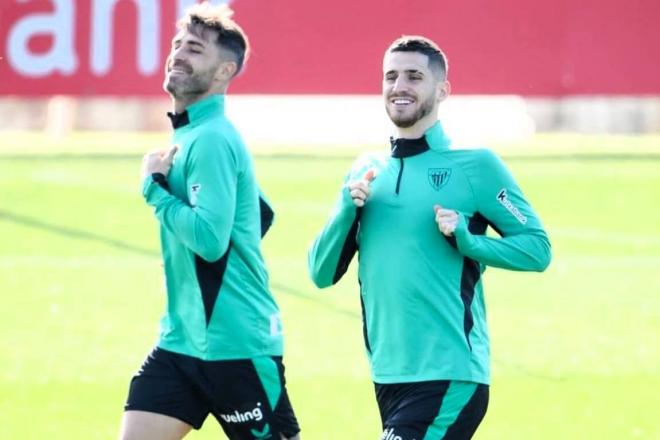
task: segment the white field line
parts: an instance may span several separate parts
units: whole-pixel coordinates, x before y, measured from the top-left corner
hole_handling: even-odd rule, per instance
[[[568,238],[581,241],[601,243],[640,246],[644,247],[660,245],[660,235],[654,234],[645,235],[641,234],[630,233],[623,231],[612,232],[595,229],[569,228],[552,228],[549,233],[551,241],[553,237]]]
[[[631,255],[629,256],[568,256],[570,257],[555,256],[551,264],[551,268],[562,271],[569,269],[583,269],[587,268],[598,269],[613,269],[620,270],[624,269],[628,270],[632,269],[645,270],[660,270],[660,255],[656,256],[643,256]]]
[[[8,269],[28,267],[37,267],[59,269],[72,269],[102,267],[116,267],[129,268],[159,265],[160,258],[140,257],[137,256],[129,257],[122,255],[113,256],[16,256],[6,255],[0,256],[0,269]]]

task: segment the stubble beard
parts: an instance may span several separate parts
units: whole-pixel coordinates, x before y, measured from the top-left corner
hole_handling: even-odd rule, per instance
[[[183,100],[183,99],[188,100],[204,94],[210,90],[212,82],[212,75],[209,71],[204,74],[191,74],[183,78],[179,77],[175,78],[168,76],[165,87],[167,91],[173,98]]]
[[[416,124],[419,120],[423,118],[432,112],[435,104],[435,98],[431,96],[425,100],[419,108],[412,116],[408,117],[399,117],[391,110],[389,105],[386,105],[386,110],[391,120],[397,127],[402,128],[407,128],[411,127]]]

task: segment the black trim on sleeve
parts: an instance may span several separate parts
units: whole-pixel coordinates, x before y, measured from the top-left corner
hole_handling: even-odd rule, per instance
[[[358,208],[356,216],[348,233],[343,246],[341,252],[335,273],[333,277],[333,284],[335,284],[346,272],[353,257],[358,250],[357,239],[357,233],[359,226],[359,221],[361,214],[361,208]]]
[[[481,235],[485,234],[485,229],[489,226],[499,235],[504,238],[504,233],[489,219],[484,216],[479,212],[476,212],[473,217],[473,223],[468,224],[470,228],[471,226],[470,232],[477,235]]]
[[[495,229],[499,233],[492,223],[491,223],[483,216],[478,212],[476,212],[473,217],[468,219],[468,231],[475,235],[481,235],[485,234],[486,229],[489,225]],[[446,236],[443,233],[443,236],[448,243],[455,249],[458,249],[456,238],[454,235]]]
[[[167,191],[170,192],[170,188],[165,175],[161,173],[152,173],[151,176],[154,182],[158,184],[162,188]]]
[[[273,222],[274,216],[274,212],[265,200],[261,197],[259,197],[260,218],[261,232],[261,237],[263,238],[271,226]]]
[[[455,249],[458,249],[456,238],[454,235],[448,236],[447,236],[443,234],[443,236],[450,246],[451,246]]]
[[[215,303],[219,294],[228,262],[228,257],[232,246],[230,242],[226,252],[222,257],[214,262],[208,262],[199,256],[195,254],[195,266],[197,278],[201,293],[204,306],[207,326],[209,325],[213,311]]]
[[[502,237],[505,235],[500,228],[499,228],[492,222],[484,217],[483,218],[484,220],[496,233]]]
[[[484,235],[488,226],[490,225],[493,226],[481,213],[477,212],[468,220],[468,231],[474,235]],[[496,231],[498,230],[494,228]]]

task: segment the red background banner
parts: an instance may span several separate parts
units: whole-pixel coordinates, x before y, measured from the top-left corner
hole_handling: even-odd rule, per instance
[[[232,93],[301,94],[376,94],[380,92],[382,53],[389,43],[403,33],[423,34],[435,40],[448,55],[453,94],[517,94],[533,96],[660,94],[660,2],[656,0],[555,0],[542,2],[518,0],[414,0],[343,0],[327,1],[293,0],[233,0],[236,19],[248,33],[254,49],[248,67],[232,87]],[[0,0],[0,94],[34,96],[59,94],[82,95],[161,95],[162,67],[174,29],[177,1],[116,0],[110,13],[102,15],[102,0]],[[100,24],[107,21],[112,26],[105,32]],[[144,32],[139,37],[140,21]]]

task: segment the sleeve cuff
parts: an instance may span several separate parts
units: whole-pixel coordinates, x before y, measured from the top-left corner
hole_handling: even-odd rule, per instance
[[[167,182],[164,175],[159,173],[154,173],[154,174],[147,176],[142,183],[142,193],[148,205],[153,206],[157,206],[161,201],[169,196],[169,192],[165,190],[163,186],[167,186]]]
[[[358,208],[355,205],[348,189],[348,186],[344,185],[341,190],[341,193],[338,204],[336,204],[336,208],[339,212],[336,214],[348,214],[346,213],[355,214]]]
[[[456,239],[456,243],[458,248],[462,253],[471,249],[472,245],[474,241],[474,237],[470,231],[469,231],[466,218],[464,214],[460,212],[458,212],[459,217],[458,222],[454,231],[454,235]]]

